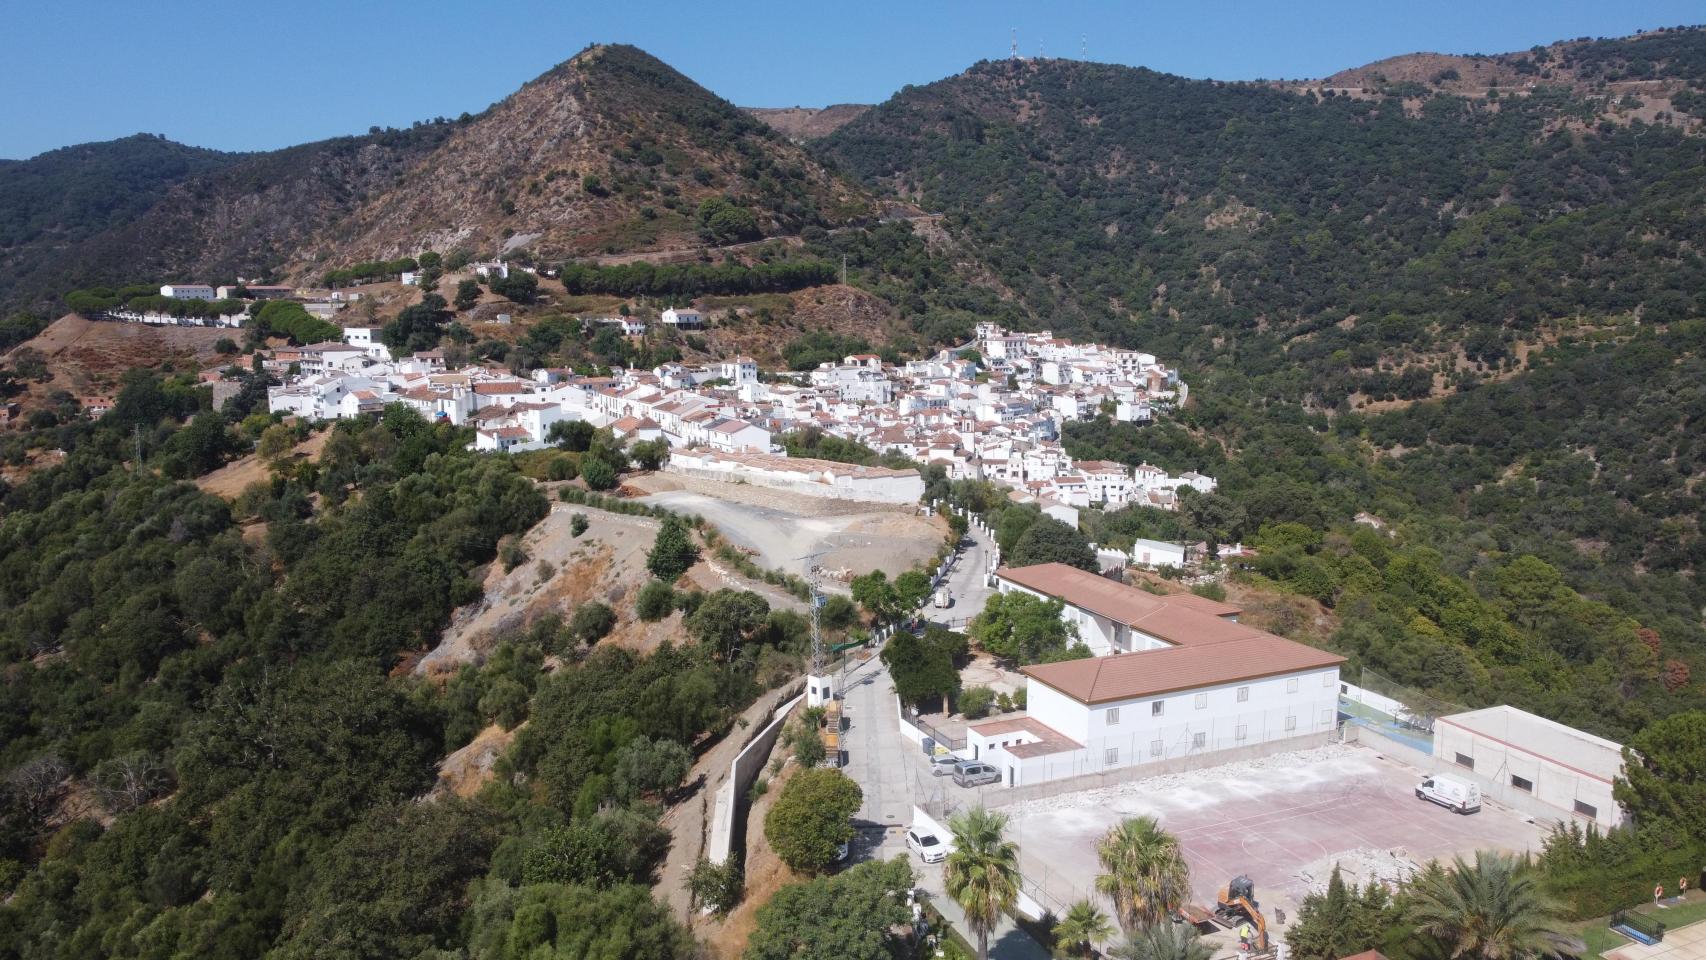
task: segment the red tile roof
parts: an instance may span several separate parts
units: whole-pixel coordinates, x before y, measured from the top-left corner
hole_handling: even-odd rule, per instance
[[[1022,670],[1027,676],[1087,704],[1112,702],[1325,668],[1342,664],[1346,658],[1259,631],[1245,638],[1198,646],[1182,646],[1055,663],[1026,666]]]

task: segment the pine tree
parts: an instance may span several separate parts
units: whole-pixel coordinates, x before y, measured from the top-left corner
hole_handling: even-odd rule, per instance
[[[678,517],[672,516],[666,518],[657,535],[647,559],[648,570],[665,583],[673,583],[699,560],[699,550],[693,542],[687,524]]]

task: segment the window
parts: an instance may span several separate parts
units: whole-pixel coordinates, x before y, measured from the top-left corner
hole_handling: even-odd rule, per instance
[[[1236,698],[1238,702],[1246,702],[1249,698],[1249,692],[1250,688],[1247,686],[1237,688],[1237,696]]]
[[[1332,673],[1325,673],[1322,675],[1323,683],[1323,687],[1331,687],[1335,685],[1336,679],[1336,674]],[[1345,686],[1340,684],[1340,693],[1349,693]]]
[[[1294,731],[1296,727],[1296,719],[1295,715],[1287,715],[1285,718],[1285,722],[1284,729],[1287,731]]]
[[[1118,725],[1120,721],[1120,712],[1118,707],[1106,710],[1106,723],[1109,725]]]
[[[1574,813],[1593,819],[1597,819],[1597,807],[1577,800],[1574,803]]]
[[[1330,709],[1321,710],[1321,725],[1330,727],[1333,723],[1333,715],[1334,711]]]
[[[1475,765],[1473,757],[1460,753],[1455,753],[1455,763],[1467,769],[1473,770]]]
[[[1164,716],[1164,711],[1165,701],[1162,700],[1152,701],[1152,716]]]
[[[1299,689],[1299,682],[1298,678],[1291,678],[1287,680],[1286,691],[1289,694],[1297,693]]]
[[[1206,733],[1193,733],[1192,740],[1192,749],[1200,749],[1204,747],[1206,743]]]
[[[1155,757],[1159,757],[1162,755],[1164,746],[1162,740],[1154,740],[1150,742],[1149,751],[1150,756]]]
[[[1513,774],[1510,779],[1512,787],[1516,789],[1531,793],[1533,792],[1533,782],[1525,778]]]
[[[1118,748],[1107,748],[1105,751],[1104,766],[1114,766],[1118,765],[1119,759],[1119,753]]]
[[[1208,695],[1205,693],[1199,693],[1195,695],[1195,708],[1200,710],[1206,708],[1208,704]]]
[[[1235,734],[1235,739],[1240,742],[1245,740],[1247,736],[1247,725],[1243,724],[1236,725]]]

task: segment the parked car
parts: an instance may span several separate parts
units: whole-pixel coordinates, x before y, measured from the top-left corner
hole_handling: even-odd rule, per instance
[[[992,765],[975,761],[964,761],[957,765],[953,774],[953,780],[959,786],[968,787],[1001,782],[1001,771]]]
[[[951,753],[933,755],[930,759],[933,776],[939,776],[950,775],[956,772],[958,766],[964,759]]]
[[[953,601],[950,590],[945,586],[937,590],[934,600],[935,607],[944,609],[951,607]]]
[[[1423,779],[1415,790],[1417,798],[1432,801],[1462,814],[1467,814],[1478,811],[1481,805],[1481,793],[1478,786],[1448,776],[1436,775]]]
[[[914,827],[909,827],[906,834],[907,847],[918,854],[924,863],[934,863],[944,861],[948,853],[946,845],[933,833]]]

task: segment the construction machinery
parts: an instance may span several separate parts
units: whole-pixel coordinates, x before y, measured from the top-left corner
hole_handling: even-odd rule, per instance
[[[1254,883],[1248,876],[1239,875],[1220,891],[1214,915],[1215,922],[1238,933],[1242,944],[1246,944],[1249,955],[1266,954],[1271,948],[1266,927],[1266,922],[1255,896]]]
[[[842,736],[843,722],[841,708],[841,701],[832,699],[824,703],[824,714],[820,733],[824,747],[825,756],[824,765],[831,767],[842,767]]]

